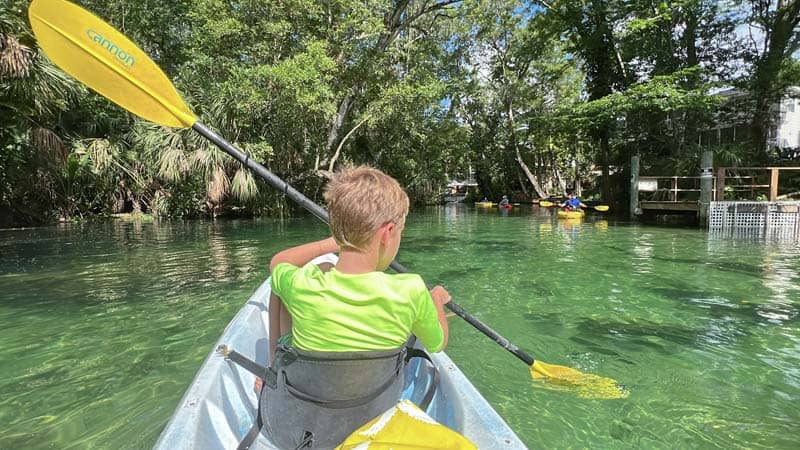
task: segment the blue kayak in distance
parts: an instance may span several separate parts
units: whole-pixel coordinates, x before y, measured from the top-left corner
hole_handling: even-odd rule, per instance
[[[192,449],[234,449],[253,426],[257,418],[258,396],[254,389],[255,376],[235,363],[225,358],[214,349],[223,344],[266,367],[268,360],[268,306],[270,285],[268,280],[262,284],[228,325],[185,393],[154,447],[159,450]],[[432,401],[426,411],[432,418],[467,437],[480,449],[522,449],[527,448],[506,423],[443,351],[430,355],[439,372],[439,384]],[[413,358],[405,368],[405,387],[402,397],[418,403],[426,391],[430,378],[428,365],[419,358]],[[262,431],[250,449],[277,449]]]

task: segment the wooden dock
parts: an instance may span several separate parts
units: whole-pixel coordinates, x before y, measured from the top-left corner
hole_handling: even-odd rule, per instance
[[[644,213],[667,214],[686,214],[688,213],[697,214],[699,210],[699,201],[639,201],[639,209]]]
[[[780,172],[800,172],[800,167],[723,167],[713,168],[709,167],[699,176],[637,176],[632,198],[637,200],[632,206],[635,215],[648,214],[668,215],[673,214],[679,215],[696,214],[702,218],[704,205],[707,209],[710,202],[730,200],[775,202],[787,199],[796,193],[780,195],[779,188]],[[704,193],[703,182],[706,182],[705,193],[707,199],[705,205],[702,200]]]

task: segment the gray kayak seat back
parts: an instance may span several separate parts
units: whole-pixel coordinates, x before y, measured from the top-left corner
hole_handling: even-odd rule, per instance
[[[261,395],[260,408],[265,431],[277,447],[286,449],[309,448],[334,448],[356,429],[396,404],[401,397],[404,384],[404,368],[408,351],[406,347],[383,351],[355,352],[312,352],[300,350],[289,346],[279,346],[272,366],[268,371]]]

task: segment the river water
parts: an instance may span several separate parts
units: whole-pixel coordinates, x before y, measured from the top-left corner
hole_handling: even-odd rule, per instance
[[[524,207],[505,212],[454,205],[411,213],[397,259],[432,283],[445,284],[455,301],[535,358],[617,379],[631,394],[623,400],[590,400],[532,381],[527,366],[457,317],[450,318],[451,336],[447,352],[530,448],[796,448],[800,447],[800,248],[799,244],[709,237],[704,231],[635,225],[591,215],[582,221],[557,221],[548,210]],[[132,448],[151,448],[201,363],[233,315],[267,275],[268,258],[281,248],[324,237],[327,229],[312,218],[283,221],[116,222],[0,231],[0,448]]]

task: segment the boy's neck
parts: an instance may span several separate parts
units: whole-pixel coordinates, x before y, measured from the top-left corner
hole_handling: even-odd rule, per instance
[[[350,249],[342,249],[340,252],[338,262],[335,267],[338,272],[349,274],[362,274],[376,271],[378,260],[378,256],[377,251],[372,250],[364,251],[357,251]]]

